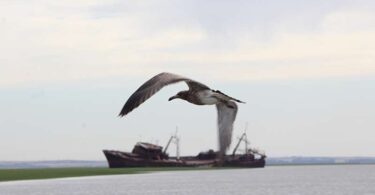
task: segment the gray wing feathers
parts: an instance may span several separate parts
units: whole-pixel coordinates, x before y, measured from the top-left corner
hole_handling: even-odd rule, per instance
[[[165,73],[165,72],[157,75],[153,77],[137,89],[130,97],[125,104],[120,113],[119,116],[124,116],[130,112],[148,99],[156,93],[165,86],[182,81],[186,81],[190,89],[199,87],[203,88],[205,87],[209,88],[203,84],[200,83],[184,77],[175,74],[169,73]]]
[[[227,149],[228,149],[231,143],[233,127],[233,124],[235,120],[238,108],[237,107],[236,103],[231,101],[228,101],[224,103],[220,103],[216,104],[218,115],[218,119],[219,147],[220,151],[224,154]],[[230,107],[227,106],[229,105]]]
[[[187,80],[186,82],[189,87],[190,90],[194,91],[203,90],[210,89],[209,87],[201,83],[191,80]]]

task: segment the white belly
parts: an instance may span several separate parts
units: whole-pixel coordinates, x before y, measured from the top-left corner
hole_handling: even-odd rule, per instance
[[[200,99],[201,102],[206,105],[211,105],[216,104],[218,103],[218,99],[213,96],[213,92],[210,90],[204,90],[206,91],[202,91],[197,94],[199,99]]]

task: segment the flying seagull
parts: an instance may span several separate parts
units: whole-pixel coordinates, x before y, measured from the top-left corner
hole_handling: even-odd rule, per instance
[[[175,95],[169,98],[169,101],[177,98],[185,100],[196,105],[216,105],[218,116],[218,123],[219,145],[220,155],[224,155],[226,150],[229,148],[231,141],[234,119],[235,120],[237,112],[237,106],[235,102],[244,103],[244,102],[229,96],[217,90],[213,90],[201,83],[179,75],[164,72],[155,76],[146,82],[141,86],[132,94],[123,107],[119,115],[122,117],[126,115],[148,99],[165,86],[183,81],[189,86],[189,90],[179,92]]]

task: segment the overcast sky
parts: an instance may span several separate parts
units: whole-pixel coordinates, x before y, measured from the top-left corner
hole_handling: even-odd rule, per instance
[[[201,151],[217,147],[216,110],[214,106],[196,106],[179,100],[168,102],[169,97],[187,88],[183,83],[167,87],[125,118],[117,118],[118,114],[126,100],[144,81],[161,72],[172,72],[195,79],[248,103],[240,105],[233,138],[234,143],[249,122],[247,131],[252,146],[265,150],[267,156],[375,156],[375,2],[370,0],[364,1],[327,0],[309,1],[288,0],[284,1],[217,1],[173,1],[67,0],[63,1],[31,0],[0,0],[0,160],[54,160],[71,159],[104,160],[102,149],[131,150],[136,141],[146,141],[164,145],[177,126],[181,141],[181,154],[196,154]]]

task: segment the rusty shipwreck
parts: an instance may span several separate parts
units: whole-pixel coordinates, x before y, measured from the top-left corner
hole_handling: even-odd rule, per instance
[[[139,167],[218,167],[216,166],[233,167],[260,168],[265,166],[266,155],[259,151],[248,147],[248,143],[246,133],[243,133],[232,153],[224,156],[223,160],[220,160],[218,153],[212,150],[209,150],[205,152],[201,152],[195,156],[179,156],[179,138],[175,135],[170,138],[164,150],[162,146],[143,142],[138,142],[133,148],[132,152],[126,152],[114,150],[102,150],[108,162],[109,168]],[[176,143],[176,156],[172,157],[168,156],[167,150],[171,142]],[[241,142],[245,142],[245,150],[240,154],[236,153]]]

